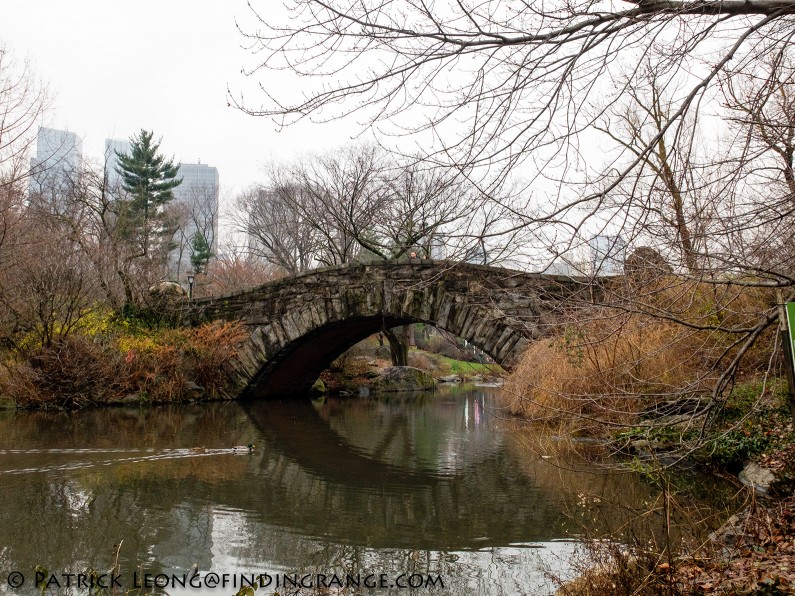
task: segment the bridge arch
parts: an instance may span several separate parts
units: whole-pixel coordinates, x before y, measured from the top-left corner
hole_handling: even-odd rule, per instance
[[[268,283],[248,291],[196,301],[191,310],[191,321],[220,319],[244,321],[251,332],[230,368],[240,390],[250,397],[267,397],[308,392],[314,380],[343,352],[363,339],[383,329],[411,323],[427,323],[467,340],[491,356],[497,362],[510,370],[530,341],[542,336],[555,320],[555,311],[566,301],[581,297],[586,285],[584,281],[566,277],[534,274],[462,263],[416,260],[415,262],[358,264],[316,270]]]

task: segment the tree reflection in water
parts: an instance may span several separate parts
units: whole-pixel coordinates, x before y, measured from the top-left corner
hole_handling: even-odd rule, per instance
[[[526,449],[527,433],[492,415],[492,396],[480,388],[452,394],[397,396],[379,400],[328,400],[321,405],[297,402],[216,403],[198,406],[100,410],[73,413],[17,413],[0,418],[0,535],[0,568],[30,570],[39,563],[51,569],[108,568],[113,545],[123,540],[121,568],[128,574],[138,567],[152,573],[185,571],[195,562],[204,571],[231,572],[287,571],[417,573],[442,574],[449,593],[511,594],[540,588],[545,582],[539,563],[561,570],[574,544],[557,541],[577,536],[582,530],[621,537],[615,530],[653,535],[661,530],[659,517],[637,517],[636,510],[657,497],[655,489],[631,474],[601,472],[563,453],[546,460]],[[258,446],[251,455],[233,455],[228,446],[251,442]]]

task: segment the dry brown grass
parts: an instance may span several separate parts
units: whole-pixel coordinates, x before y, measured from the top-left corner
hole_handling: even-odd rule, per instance
[[[174,329],[134,335],[117,332],[101,336],[72,335],[47,347],[38,347],[5,362],[0,369],[0,393],[12,397],[20,407],[77,409],[86,406],[117,401],[128,395],[138,396],[142,401],[159,402],[179,401],[190,397],[189,381],[205,388],[208,398],[223,397],[231,385],[225,367],[245,335],[243,326],[233,323],[215,322],[192,329]]]
[[[633,423],[639,412],[660,402],[683,397],[707,396],[729,359],[736,353],[735,343],[743,334],[730,332],[725,329],[750,327],[771,305],[770,295],[757,290],[670,281],[645,288],[611,288],[614,306],[594,306],[571,313],[555,335],[532,344],[504,386],[503,397],[509,412],[555,425],[564,424],[569,432],[586,432],[609,425]],[[768,332],[746,356],[743,371],[755,372],[769,363],[772,332]],[[723,329],[701,329],[692,327],[719,327]]]

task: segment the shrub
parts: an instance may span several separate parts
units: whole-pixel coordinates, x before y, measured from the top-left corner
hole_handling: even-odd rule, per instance
[[[188,397],[187,382],[192,381],[204,387],[210,397],[222,397],[231,386],[231,380],[226,373],[226,364],[235,356],[237,347],[246,335],[245,327],[236,323],[213,322],[193,329],[130,330],[117,328],[102,336],[93,330],[88,334],[76,333],[47,347],[41,346],[6,362],[0,373],[0,393],[12,396],[20,407],[50,407],[74,409],[94,404],[112,402],[131,394],[153,402],[177,401]]]
[[[553,336],[532,343],[504,386],[503,399],[510,412],[534,419],[566,424],[571,431],[590,431],[605,424],[633,424],[643,411],[668,400],[709,396],[723,368],[736,352],[737,334],[699,327],[719,325],[724,328],[749,326],[769,307],[769,298],[764,292],[733,287],[722,288],[689,282],[674,283],[670,279],[667,284],[646,287],[643,297],[639,293],[622,295],[619,288],[607,288],[615,307],[593,306],[570,312]],[[752,374],[768,365],[772,330],[745,355],[743,370]]]

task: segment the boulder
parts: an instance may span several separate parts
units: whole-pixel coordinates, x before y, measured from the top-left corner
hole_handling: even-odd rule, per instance
[[[136,392],[124,396],[111,403],[122,405],[139,405],[146,401],[145,397],[141,392]]]
[[[639,246],[625,259],[624,268],[625,274],[631,278],[641,281],[671,274],[673,269],[660,252],[650,247],[644,246]]]
[[[379,376],[374,379],[371,385],[371,389],[376,392],[426,391],[435,389],[435,381],[429,373],[413,367],[392,366],[383,370]]]
[[[324,383],[319,377],[313,384],[310,390],[310,395],[313,396],[323,395],[327,393],[327,389]]]
[[[163,281],[151,286],[148,290],[150,295],[158,297],[179,297],[186,296],[187,293],[181,285],[175,282]]]
[[[775,477],[772,471],[755,463],[749,463],[739,474],[740,481],[745,485],[753,489],[757,494],[766,495],[769,493],[770,485],[775,481]]]
[[[462,378],[457,375],[449,375],[447,376],[440,377],[436,380],[441,383],[460,383]]]
[[[201,400],[207,397],[207,392],[205,388],[191,381],[187,381],[184,385],[184,391],[189,400]]]

